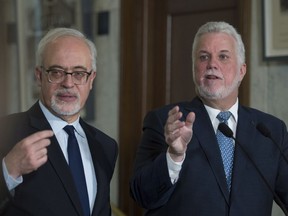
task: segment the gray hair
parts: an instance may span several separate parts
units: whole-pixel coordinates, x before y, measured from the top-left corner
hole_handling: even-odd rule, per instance
[[[96,59],[97,53],[95,44],[79,31],[75,29],[67,28],[54,28],[47,32],[47,33],[40,41],[37,48],[36,53],[36,65],[40,67],[43,63],[43,54],[45,50],[47,45],[58,38],[66,36],[70,36],[78,38],[84,41],[87,45],[90,51],[91,57],[91,66],[94,72],[95,70],[96,72]]]
[[[233,26],[227,23],[222,21],[223,22],[208,22],[200,27],[194,38],[192,49],[193,71],[194,70],[194,66],[196,51],[196,46],[198,45],[199,39],[201,36],[207,33],[225,33],[231,36],[235,39],[236,43],[236,51],[238,58],[238,64],[240,65],[245,63],[245,49],[241,36]]]

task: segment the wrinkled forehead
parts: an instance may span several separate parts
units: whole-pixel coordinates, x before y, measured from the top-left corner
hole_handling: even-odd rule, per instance
[[[61,37],[56,39],[52,41],[48,44],[47,45],[43,54],[43,62],[45,65],[50,64],[56,65],[60,65],[64,67],[71,67],[77,65],[82,65],[86,67],[91,67],[91,55],[90,50],[87,44],[82,40],[78,38],[74,37],[68,37],[64,36],[66,37]]]
[[[205,33],[199,37],[199,38],[196,45],[195,43],[195,53],[194,54],[201,52],[209,52],[207,53],[216,52],[228,52],[235,53],[237,48],[236,45],[236,41],[231,35],[224,33]]]

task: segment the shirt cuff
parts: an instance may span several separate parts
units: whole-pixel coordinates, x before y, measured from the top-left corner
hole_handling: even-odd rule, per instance
[[[16,178],[14,178],[10,175],[9,174],[3,157],[2,164],[2,168],[4,177],[7,187],[10,192],[16,188],[17,186],[23,182],[23,177],[21,176],[15,179]]]
[[[183,162],[185,158],[186,154],[184,154],[183,160],[181,162],[177,162],[173,161],[173,160],[168,152],[166,152],[166,156],[168,168],[169,175],[171,180],[172,184],[175,184],[177,181],[179,177],[179,174],[181,170]]]

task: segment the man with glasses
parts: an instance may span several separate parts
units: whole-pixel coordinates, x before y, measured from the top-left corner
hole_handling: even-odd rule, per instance
[[[0,180],[0,215],[10,216],[19,215],[51,216],[78,215],[111,216],[110,201],[110,183],[113,173],[118,153],[117,143],[111,138],[95,128],[89,125],[80,117],[80,113],[86,102],[96,76],[96,46],[80,32],[76,30],[67,28],[57,28],[49,31],[39,43],[36,55],[36,65],[35,74],[37,82],[40,87],[40,99],[26,112],[10,115],[1,119],[0,152],[1,165]]]

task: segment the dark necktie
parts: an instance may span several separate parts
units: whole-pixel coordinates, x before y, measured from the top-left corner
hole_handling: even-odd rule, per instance
[[[229,192],[230,191],[232,176],[233,161],[234,153],[234,144],[232,138],[228,138],[217,129],[216,135],[219,146],[220,149],[223,162],[226,179],[228,187]],[[220,122],[224,122],[226,124],[231,115],[232,114],[228,111],[224,111],[226,112],[220,112],[217,116],[217,120],[218,118]]]
[[[78,142],[75,136],[74,130],[75,130],[73,126],[72,125],[68,125],[63,128],[67,133],[68,135],[68,156],[69,166],[76,186],[84,214],[85,216],[89,216],[90,214],[90,208],[88,194],[86,184],[85,176],[79,147]]]

